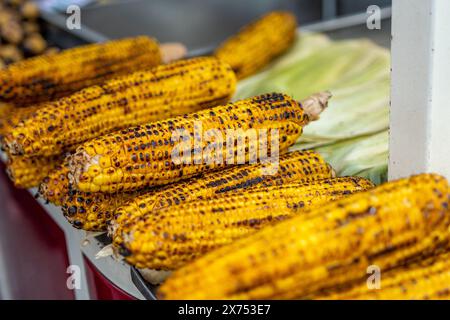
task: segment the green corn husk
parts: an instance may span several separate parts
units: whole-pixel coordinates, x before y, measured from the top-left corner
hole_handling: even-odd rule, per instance
[[[316,121],[305,127],[304,133],[292,149],[303,149],[316,148],[336,169],[339,175],[357,175],[369,178],[376,183],[386,180],[387,171],[389,107],[390,73],[390,57],[388,51],[365,39],[333,41],[321,34],[302,34],[297,39],[292,49],[273,63],[264,71],[240,82],[234,99],[241,99],[266,92],[277,91],[285,92],[299,100],[317,91],[330,90],[333,95],[328,108],[321,116],[320,121]]]
[[[359,176],[369,179],[376,184],[384,183],[387,179],[388,147],[389,134],[387,129],[383,131],[375,134],[344,140],[328,145],[315,148],[334,169],[339,176]],[[290,151],[307,149],[301,144],[296,144],[290,148]]]

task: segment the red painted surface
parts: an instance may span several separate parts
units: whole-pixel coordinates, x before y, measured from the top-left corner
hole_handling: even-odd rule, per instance
[[[87,258],[83,256],[85,264],[87,282],[91,299],[96,300],[135,300],[135,298],[125,292],[121,289],[116,286],[107,279]]]
[[[0,286],[6,286],[11,299],[74,299],[74,292],[66,287],[66,282],[68,275],[66,271],[69,264],[64,233],[27,190],[16,189],[9,180],[4,171],[4,164],[0,162],[0,270],[2,277],[6,277]]]

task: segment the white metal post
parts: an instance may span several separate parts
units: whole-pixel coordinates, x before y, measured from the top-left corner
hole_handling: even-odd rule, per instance
[[[393,179],[421,172],[434,172],[442,174],[450,178],[450,20],[450,0],[393,0],[392,17],[392,77],[391,94],[389,178]]]

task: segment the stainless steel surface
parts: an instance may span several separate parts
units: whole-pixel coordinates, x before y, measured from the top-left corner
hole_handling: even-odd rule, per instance
[[[308,1],[283,0],[277,2],[266,0],[227,1],[213,0],[206,1],[200,0],[175,0],[165,1],[161,0],[145,1],[144,0],[121,2],[113,5],[92,7],[82,10],[82,30],[66,30],[65,16],[57,13],[44,13],[43,18],[55,28],[85,42],[100,42],[108,39],[141,34],[146,34],[154,36],[162,42],[179,41],[187,45],[190,57],[209,53],[224,39],[235,32],[242,26],[265,12],[278,8],[290,9],[298,15],[301,30],[324,32],[334,39],[341,39],[366,37],[385,47],[390,47],[390,22],[391,8],[385,8],[381,10],[382,25],[381,30],[370,30],[366,27],[367,13],[361,13],[316,23],[304,23],[308,21],[317,21],[321,17],[313,13],[308,15],[307,12],[314,12],[320,9],[320,1],[316,1],[315,5]],[[67,48],[70,44],[60,44]]]
[[[107,38],[111,39],[144,34],[155,37],[161,42],[181,42],[185,44],[190,52],[202,53],[216,46],[222,41],[237,31],[244,25],[267,12],[278,9],[283,9],[295,12],[301,24],[319,20],[321,16],[321,2],[316,0],[210,0],[154,0],[150,1],[135,0],[119,2],[115,4],[83,8],[81,12],[82,30],[67,30],[78,37],[90,42],[102,41]],[[56,13],[46,13],[44,19],[65,30],[65,15]]]

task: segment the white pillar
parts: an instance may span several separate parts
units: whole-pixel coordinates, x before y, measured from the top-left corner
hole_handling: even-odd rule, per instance
[[[393,179],[423,172],[434,172],[442,174],[450,179],[450,17],[450,0],[393,0],[392,15],[392,77],[391,94],[389,178]]]

